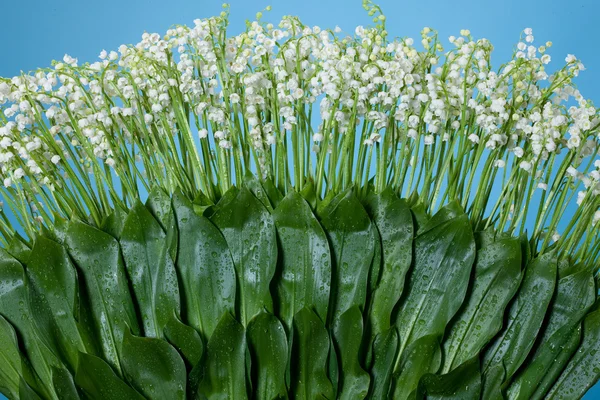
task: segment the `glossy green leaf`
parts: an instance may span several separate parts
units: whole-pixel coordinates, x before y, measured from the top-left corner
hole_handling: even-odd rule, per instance
[[[276,206],[271,202],[261,181],[258,180],[251,172],[247,172],[244,178],[244,185],[263,205],[271,214]]]
[[[596,299],[596,289],[593,274],[588,270],[582,270],[563,277],[558,281],[556,296],[548,312],[549,318],[532,356],[528,361],[526,368],[522,369],[509,389],[509,394],[514,398],[526,400],[534,398],[542,398],[569,359],[561,356],[562,365],[557,365],[559,356],[565,349],[571,341],[574,330],[578,328],[581,321]]]
[[[474,357],[446,374],[440,375],[426,375],[422,380],[423,386],[427,394],[426,400],[479,400],[482,388],[479,361],[478,357]]]
[[[321,219],[328,215],[337,203],[346,196],[352,190],[347,190],[337,194],[333,191],[328,191],[325,195],[323,199],[320,199],[320,196],[317,196],[315,214]]]
[[[338,353],[334,344],[332,335],[330,332],[329,342],[330,340],[329,353],[327,359],[327,375],[332,384],[333,390],[333,398],[337,398],[339,390],[340,382],[340,371],[341,367],[338,358],[339,358]]]
[[[209,213],[208,217],[212,219],[212,215],[218,210],[225,207],[230,203],[235,200],[239,193],[239,189],[235,186],[231,186],[222,196],[214,207],[211,208],[212,213]]]
[[[186,323],[198,330],[205,339],[210,338],[223,314],[234,310],[236,291],[236,285],[234,268],[231,256],[224,238],[217,228],[205,217],[197,215],[193,210],[191,203],[180,194],[176,194],[173,199],[173,204],[176,216],[179,234],[179,244],[176,265],[181,285],[180,289],[184,300],[183,319]]]
[[[402,294],[405,282],[405,277],[411,265],[412,257],[413,224],[412,217],[406,201],[399,199],[390,188],[379,194],[373,194],[369,196],[366,206],[366,210],[373,220],[381,239],[383,267],[377,287],[374,292],[369,312],[370,334],[372,338],[390,328],[391,324],[392,313]]]
[[[571,263],[569,255],[566,256],[559,259],[557,263],[558,277],[559,280],[566,276],[581,270],[581,265],[578,265]]]
[[[207,345],[207,352],[204,364],[204,375],[198,390],[199,395],[210,400],[217,399],[247,399],[245,368],[246,344],[244,327],[237,321],[233,317],[230,313],[226,313],[222,317]]]
[[[125,399],[132,400],[142,400],[145,398],[120,379],[106,362],[99,358],[82,352],[79,358],[79,363],[75,377],[75,384],[85,393],[86,397],[92,400],[121,400]]]
[[[27,272],[32,286],[44,299],[51,312],[50,314],[57,328],[57,336],[67,364],[73,370],[75,369],[80,351],[88,352],[91,350],[86,347],[86,341],[80,331],[78,322],[79,314],[79,307],[78,278],[75,269],[70,260],[67,252],[62,245],[41,236],[36,239],[27,267]]]
[[[366,299],[368,279],[374,248],[373,232],[371,226],[371,222],[366,212],[356,197],[350,191],[323,217],[322,222],[330,241],[332,252],[332,277],[330,299],[330,305],[328,315],[329,320],[333,321],[349,309],[356,305],[364,309]]]
[[[430,217],[427,213],[425,208],[422,203],[415,204],[411,204],[410,200],[407,202],[411,209],[411,212],[414,218],[414,231],[419,232],[422,227],[426,225]]]
[[[172,260],[175,261],[177,257],[178,237],[177,223],[171,202],[171,198],[162,190],[157,186],[150,191],[146,204],[146,206],[155,218],[160,224],[166,234],[166,240],[168,244],[169,252]]]
[[[184,359],[191,367],[195,367],[200,361],[204,352],[204,345],[197,331],[193,328],[181,322],[175,314],[172,317],[165,327],[164,332],[165,337],[180,353]]]
[[[304,198],[311,208],[312,210],[316,210],[317,204],[317,198],[315,190],[314,181],[310,180],[305,183],[299,194]]]
[[[507,394],[509,398],[522,400],[537,399],[541,399],[548,390],[548,385],[539,386],[542,380],[548,379],[550,385],[555,381],[576,348],[577,344],[569,349],[565,347],[569,342],[573,334],[573,329],[568,330],[566,326],[557,331],[539,350],[532,359],[527,361],[507,390]],[[566,350],[571,350],[570,354],[563,354],[563,357],[559,356]],[[556,374],[553,376],[548,374]]]
[[[562,277],[558,281],[556,287],[556,293],[548,310],[548,319],[545,325],[542,336],[540,340],[542,344],[547,341],[559,330],[564,327],[568,327],[570,331],[580,323],[596,301],[597,291],[595,285],[593,273],[586,269]],[[572,296],[575,292],[578,296]]]
[[[396,372],[394,378],[393,387],[393,398],[396,400],[409,399],[412,393],[418,389],[419,383],[423,376],[437,372],[441,363],[441,352],[438,335],[426,335],[409,344],[402,355]]]
[[[441,225],[464,215],[466,215],[463,209],[458,202],[454,201],[441,208],[431,217],[427,216],[424,222],[419,225],[419,229],[417,233],[420,236],[433,229],[437,228]]]
[[[152,338],[136,337],[125,331],[122,348],[122,364],[124,375],[134,388],[145,397],[152,400],[186,399],[186,381],[187,375],[185,365],[178,352],[168,343],[160,339]]]
[[[537,386],[535,393],[533,393],[532,398],[539,399],[543,398],[555,383],[571,358],[576,352],[581,342],[582,336],[582,324],[580,324],[570,332],[566,341],[561,338],[560,343],[556,346],[560,348],[558,353],[548,367],[541,381]],[[596,377],[599,378],[600,374]]]
[[[459,309],[465,297],[475,256],[475,243],[468,219],[457,204],[452,203],[442,209],[424,225],[415,240],[414,249],[414,266],[410,273],[405,296],[399,309],[397,322],[400,338],[400,357],[405,348],[422,337],[432,335],[440,339],[444,333],[446,326]]]
[[[31,246],[22,238],[18,232],[10,239],[8,245],[7,252],[22,264],[27,264],[31,251]]]
[[[18,395],[19,400],[43,400],[28,383],[21,379],[20,381],[19,392],[19,397]]]
[[[130,328],[136,333],[139,333],[137,318],[132,299],[130,295],[126,273],[121,256],[118,242],[110,235],[81,222],[72,221],[68,229],[65,242],[70,255],[75,262],[83,278],[89,297],[97,336],[100,341],[104,358],[120,374],[119,354],[124,332]]]
[[[442,346],[444,354],[442,373],[447,373],[478,354],[502,327],[504,311],[507,305],[518,289],[521,276],[521,246],[519,240],[515,238],[498,238],[493,241],[484,245],[478,250],[473,282],[463,306],[450,325]]]
[[[507,313],[508,317],[504,328],[500,333],[491,343],[484,354],[482,368],[484,372],[494,365],[503,361],[506,369],[506,380],[510,379],[526,358],[533,345],[539,331],[547,309],[554,292],[557,275],[557,265],[555,256],[550,252],[535,259],[526,267],[524,277],[518,292],[510,305]]]
[[[598,351],[598,343],[600,343],[600,310],[595,310],[586,316],[583,322],[583,338],[576,352],[570,360],[550,390],[545,398],[549,400],[568,399],[575,399],[580,398],[597,382],[600,377],[600,351]]]
[[[287,390],[285,382],[285,376],[287,364],[288,346],[286,335],[283,325],[276,317],[271,314],[263,312],[255,317],[250,323],[247,330],[247,336],[248,344],[252,360],[252,381],[255,385],[254,390],[254,398],[264,400],[270,400],[276,398],[287,398]]]
[[[180,306],[179,290],[175,268],[172,260],[168,252],[168,244],[165,234],[160,225],[142,203],[137,202],[130,211],[123,225],[120,243],[127,272],[132,285],[134,297],[141,317],[144,335],[148,337],[162,338],[164,328],[174,314],[179,314]]]
[[[412,209],[391,190],[376,194],[348,189],[319,201],[309,180],[301,193],[290,192],[284,200],[275,187],[257,179],[240,189],[231,187],[216,204],[200,193],[193,203],[179,191],[173,198],[155,187],[145,207],[140,202],[102,226],[105,232],[88,223],[58,221],[54,229],[45,229],[30,242],[13,238],[8,251],[0,250],[0,391],[24,399],[134,398],[261,399],[431,399],[516,400],[551,398],[578,398],[600,378],[598,351],[600,317],[584,316],[596,300],[596,279],[589,271],[592,266],[571,263],[563,253],[558,268],[553,253],[525,262],[534,248],[523,235],[518,239],[490,229],[473,236],[471,226],[458,203],[451,203],[431,218],[415,196]]]
[[[284,196],[274,184],[271,179],[267,178],[267,179],[260,181],[265,193],[269,200],[273,208],[276,208],[282,200],[283,200]]]
[[[382,272],[382,261],[383,259],[381,238],[376,226],[373,222],[371,225],[371,236],[373,239],[373,257],[372,257],[369,269],[369,274],[365,309],[370,309],[373,296],[380,279]]]
[[[62,217],[58,214],[53,214],[53,225],[49,229],[51,235],[43,235],[59,243],[63,244],[66,234],[68,227],[68,221]]]
[[[106,218],[102,222],[101,227],[102,231],[106,232],[118,240],[120,239],[124,227],[124,223],[128,213],[117,206],[111,214]]]
[[[192,203],[194,211],[199,215],[204,215],[205,211],[208,214],[214,205],[214,204],[203,192],[199,191],[194,199]]]
[[[57,395],[60,400],[77,400],[81,398],[77,389],[74,382],[74,379],[70,372],[64,369],[53,368],[52,373],[53,385]]]
[[[363,336],[363,324],[362,315],[358,306],[353,306],[335,321],[333,329],[333,337],[339,359],[340,370],[339,399],[365,399],[368,393],[370,381],[370,376],[362,367],[359,362],[360,349]]]
[[[322,320],[326,320],[329,302],[331,275],[331,255],[328,242],[325,233],[306,202],[297,192],[290,192],[280,203],[274,211],[273,216],[279,240],[280,250],[280,269],[276,277],[278,301],[277,312],[288,330],[291,331],[293,316],[305,306],[313,309]]]
[[[506,371],[503,362],[495,365],[489,369],[483,377],[482,382],[482,387],[481,400],[505,400],[505,397],[502,392],[503,388],[503,384],[506,378]]]
[[[330,340],[324,324],[314,312],[305,307],[294,316],[294,334],[291,371],[292,379],[291,390],[297,399],[313,399],[320,395],[328,399],[334,398],[334,392],[332,384],[327,375],[327,357],[329,352]]]
[[[29,280],[22,265],[4,250],[0,248],[0,313],[14,329],[18,337],[22,340],[24,353],[30,361],[35,372],[48,392],[47,396],[54,396],[52,386],[51,371],[52,367],[63,367],[57,355],[59,349],[53,347],[54,341],[52,335],[47,334],[53,330],[49,326],[47,332],[40,331],[33,317],[34,314],[38,314],[32,304],[33,296],[31,296]],[[45,308],[43,313],[48,314]]]
[[[21,354],[18,345],[18,340],[14,328],[5,318],[0,315],[0,392],[9,398],[18,398],[19,388],[21,379],[30,380],[33,375],[26,361]]]
[[[370,368],[371,382],[369,398],[378,399],[384,399],[388,397],[398,348],[399,340],[397,331],[395,327],[391,327],[387,331],[382,333],[375,337],[372,350],[373,358],[372,367]]]
[[[236,308],[239,313],[242,324],[246,327],[250,320],[264,308],[272,312],[273,306],[269,286],[275,271],[277,259],[277,250],[275,229],[273,219],[267,210],[247,188],[241,188],[233,200],[219,207],[211,219],[224,235],[232,255],[237,277],[238,303]]]

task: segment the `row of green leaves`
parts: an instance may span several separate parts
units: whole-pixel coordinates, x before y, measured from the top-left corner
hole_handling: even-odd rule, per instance
[[[232,189],[214,206],[201,196],[191,201],[178,192],[171,197],[155,189],[146,204],[138,203],[130,210],[117,210],[99,228],[83,221],[57,221],[54,230],[41,233],[31,249],[16,239],[0,256],[0,391],[11,398],[176,399],[298,398],[303,399],[422,399],[580,398],[599,378],[600,311],[596,307],[597,292],[592,267],[559,262],[553,252],[532,258],[525,238],[515,238],[489,231],[473,234],[468,218],[455,202],[429,218],[420,206],[398,198],[390,189],[358,200],[352,189],[318,202],[310,184],[302,193],[290,193],[284,199],[270,183],[249,179],[246,188]]]

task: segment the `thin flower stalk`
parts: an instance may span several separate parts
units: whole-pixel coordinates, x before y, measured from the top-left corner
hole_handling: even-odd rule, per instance
[[[532,29],[524,29],[510,60],[495,70],[490,63],[493,47],[487,39],[475,39],[467,29],[445,41],[431,28],[422,29],[418,46],[413,38],[388,38],[384,13],[367,0],[363,5],[375,23],[370,27],[357,26],[352,33],[304,25],[297,17],[285,16],[277,25],[263,21],[263,12],[238,35],[227,35],[229,6],[217,17],[195,20],[193,26],[175,26],[163,35],[145,33],[139,43],[101,52],[99,61],[81,64],[69,54],[49,67],[11,78],[0,78],[0,170],[3,202],[31,238],[55,219],[75,217],[100,224],[116,207],[127,208],[156,185],[171,193],[178,189],[192,199],[202,195],[215,204],[233,185],[243,185],[250,173],[272,184],[284,194],[313,184],[320,199],[354,186],[359,197],[371,190],[381,192],[389,187],[432,213],[454,199],[463,206],[476,230],[491,227],[519,236],[528,229],[533,249],[544,251],[553,248],[577,261],[596,263],[599,249],[596,225],[600,217],[599,112],[572,83],[585,66],[573,55],[568,55],[563,66],[548,74],[551,43],[535,44]],[[9,244],[14,233],[4,211],[0,219],[1,242]],[[579,206],[572,216],[565,212],[573,202]]]

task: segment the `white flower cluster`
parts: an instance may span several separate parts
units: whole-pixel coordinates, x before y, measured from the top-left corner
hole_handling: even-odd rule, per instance
[[[105,200],[95,198],[98,182],[111,186],[115,173],[123,183],[127,195],[134,199],[139,180],[192,192],[203,189],[213,200],[228,187],[221,182],[241,181],[247,170],[258,170],[261,177],[275,180],[280,188],[291,181],[297,190],[309,178],[328,189],[363,183],[373,164],[377,167],[378,185],[395,184],[398,191],[414,189],[424,182],[433,189],[427,192],[434,207],[441,186],[470,186],[480,161],[483,169],[481,188],[489,184],[500,168],[509,169],[498,209],[514,206],[515,199],[532,198],[514,193],[530,186],[558,194],[565,180],[586,186],[578,202],[598,210],[598,169],[580,173],[575,169],[592,163],[598,153],[598,111],[571,83],[584,67],[573,54],[566,57],[566,65],[550,76],[548,72],[550,42],[536,47],[532,30],[525,28],[511,60],[496,72],[489,63],[493,47],[487,39],[475,40],[467,29],[450,38],[447,52],[433,29],[423,28],[418,48],[413,38],[388,39],[380,9],[367,2],[366,7],[378,26],[355,28],[353,36],[343,34],[339,27],[333,30],[305,26],[296,17],[284,17],[278,25],[262,22],[261,15],[238,36],[226,37],[228,7],[220,16],[196,21],[192,27],[176,26],[164,35],[145,33],[135,46],[121,45],[117,51],[102,51],[98,62],[81,64],[68,54],[51,68],[0,81],[0,168],[4,187],[27,192],[22,196],[30,201],[42,195],[51,211],[73,211],[78,207],[47,194],[58,189],[81,192],[78,197],[90,199],[86,209],[103,208]],[[469,200],[470,192],[450,189],[449,196]],[[488,199],[478,195],[473,204],[485,211]],[[568,168],[552,168],[556,160],[566,160]],[[109,187],[107,196],[116,201]]]

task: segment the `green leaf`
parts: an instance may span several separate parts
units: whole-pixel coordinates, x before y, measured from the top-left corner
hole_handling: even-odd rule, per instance
[[[22,379],[20,380],[19,393],[19,400],[42,400],[42,398],[37,394],[34,389]]]
[[[67,231],[66,242],[67,249],[80,271],[89,296],[96,334],[100,341],[104,358],[108,363],[120,373],[119,354],[124,332],[130,328],[139,333],[136,314],[129,290],[125,269],[123,265],[118,242],[110,235],[81,222],[72,221]]]
[[[328,316],[330,321],[333,321],[354,305],[364,308],[366,299],[368,279],[374,248],[373,232],[371,228],[371,222],[366,212],[356,197],[351,191],[332,208],[329,213],[323,217],[322,222],[330,241],[333,257],[330,302]]]
[[[442,346],[444,354],[442,373],[447,373],[478,354],[481,350],[497,333],[502,327],[504,311],[507,305],[518,289],[521,276],[521,248],[520,241],[515,238],[497,238],[496,240],[485,244],[478,250],[474,280],[462,308],[452,321]]]
[[[193,210],[191,203],[180,194],[176,193],[173,199],[173,206],[175,211],[180,238],[176,265],[179,278],[184,306],[183,320],[188,324],[198,330],[205,339],[210,338],[219,320],[224,313],[234,310],[236,291],[235,273],[231,256],[224,238],[217,228],[205,217],[197,215]]]
[[[330,340],[324,324],[314,312],[305,307],[294,316],[294,334],[291,370],[292,379],[291,392],[299,399],[313,399],[320,395],[328,399],[334,398],[334,391],[331,382],[327,376],[327,356],[329,352]]]
[[[9,242],[6,251],[18,261],[23,264],[27,264],[31,252],[31,248],[29,244],[27,244],[26,240],[22,238],[18,232],[16,232]]]
[[[339,399],[363,399],[367,396],[369,388],[370,378],[369,374],[363,370],[359,362],[359,358],[361,343],[363,336],[363,324],[362,315],[358,306],[353,306],[336,320],[333,329],[333,336],[337,352],[340,362],[340,392],[338,396]]]
[[[526,400],[533,399],[541,399],[549,389],[565,366],[576,349],[579,342],[568,344],[573,336],[574,329],[566,326],[558,330],[540,349],[541,352],[536,353],[535,357],[528,359],[521,370],[507,390],[507,394],[509,398],[514,399]]]
[[[332,384],[333,390],[333,398],[337,399],[338,395],[339,388],[340,372],[340,366],[338,360],[338,356],[337,351],[333,342],[333,338],[331,334],[329,336],[330,345],[329,348],[329,353],[327,357],[327,375],[330,380]]]
[[[318,195],[317,196],[315,214],[321,219],[328,214],[334,205],[336,204],[348,194],[349,190],[347,190],[337,194],[333,191],[326,192],[324,197],[321,201]]]
[[[57,329],[59,345],[64,355],[65,361],[73,371],[77,365],[79,352],[91,352],[86,346],[86,341],[81,334],[78,323],[79,309],[78,277],[66,251],[63,246],[40,235],[35,241],[27,267],[27,271],[31,284],[44,300],[51,311],[50,315]]]
[[[381,238],[376,226],[372,222],[371,227],[371,236],[373,239],[373,257],[372,257],[369,269],[369,274],[365,309],[370,309],[370,301],[377,286],[379,282],[381,276],[382,270],[382,247]]]
[[[178,353],[171,345],[161,339],[137,337],[125,332],[122,348],[122,364],[125,377],[137,390],[147,398],[152,400],[175,399],[185,400],[187,375],[185,365]]]
[[[502,387],[504,382],[506,378],[506,371],[503,363],[502,362],[493,366],[483,375],[483,380],[481,400],[504,400],[505,398],[502,392]]]
[[[523,233],[520,237],[521,244],[522,264],[522,271],[528,265],[531,260],[533,255],[531,250],[532,246],[530,246],[529,242],[528,242],[526,233]]]
[[[525,269],[525,274],[518,293],[509,306],[508,317],[505,327],[493,341],[484,354],[482,364],[482,368],[484,372],[494,365],[503,361],[506,369],[506,380],[510,379],[524,361],[532,347],[540,329],[547,309],[554,292],[557,275],[557,262],[553,253],[547,253],[533,260]]]
[[[277,250],[275,230],[273,218],[265,208],[247,188],[241,188],[233,200],[219,208],[211,218],[224,235],[233,258],[238,283],[237,287],[239,295],[237,309],[242,323],[245,327],[253,317],[265,308],[269,311],[273,310],[272,300],[269,290],[269,286],[275,271],[277,259]]]
[[[578,265],[571,262],[569,255],[566,256],[559,259],[557,264],[558,270],[558,278],[559,280],[566,276],[576,272],[580,270],[581,264]]]
[[[127,216],[127,212],[123,210],[116,205],[114,211],[103,220],[101,225],[101,229],[105,232],[109,234],[118,240],[120,239],[124,226],[124,222]]]
[[[192,203],[194,211],[199,215],[204,215],[205,211],[206,212],[214,207],[214,204],[203,192],[199,191],[194,199]]]
[[[402,355],[395,375],[393,395],[393,399],[397,400],[408,399],[417,388],[422,377],[427,374],[436,373],[440,367],[441,361],[441,352],[438,335],[426,335],[410,343]]]
[[[369,398],[376,399],[386,399],[390,390],[391,381],[398,348],[399,340],[397,331],[395,327],[391,327],[386,331],[376,336],[373,342],[373,364],[370,369],[371,379],[371,385],[369,394]]]
[[[145,400],[142,396],[118,377],[107,363],[101,359],[92,355],[81,353],[79,359],[79,363],[75,378],[76,385],[81,388],[89,399],[96,400],[121,400],[125,399],[132,400]]]
[[[600,310],[595,310],[587,315],[583,322],[583,339],[576,352],[570,360],[550,390],[545,398],[549,400],[558,399],[575,399],[580,398],[593,386],[594,386],[600,377],[600,351],[598,351],[598,343],[600,343]]]
[[[239,189],[235,186],[231,186],[223,195],[218,201],[216,205],[215,206],[211,208],[212,214],[206,216],[212,219],[212,215],[219,209],[224,207],[230,203],[230,202],[234,201],[239,193]]]
[[[589,270],[585,269],[560,278],[556,286],[556,294],[550,306],[548,313],[548,317],[541,340],[541,344],[548,340],[559,330],[566,326],[569,331],[578,326],[593,305],[596,300],[597,292],[595,285],[593,273]]]
[[[166,234],[166,240],[168,244],[169,252],[172,260],[175,261],[177,257],[178,237],[177,224],[171,203],[171,199],[160,187],[155,186],[150,192],[146,202],[146,206],[153,216],[160,224]]]
[[[383,267],[377,287],[373,294],[373,297],[368,315],[370,327],[370,333],[371,339],[388,330],[391,326],[392,313],[402,294],[405,282],[405,277],[411,265],[412,257],[413,223],[411,213],[405,200],[400,200],[390,188],[379,194],[370,195],[367,200],[366,210],[373,220],[381,238],[381,243],[383,263]]]
[[[280,247],[280,274],[277,278],[278,314],[284,323],[288,331],[291,332],[293,316],[305,306],[312,308],[323,321],[327,319],[331,278],[331,254],[325,233],[306,202],[298,193],[292,191],[283,199],[274,211],[273,216],[278,235]]]
[[[127,272],[133,288],[133,292],[142,320],[144,336],[158,338],[163,338],[163,330],[174,314],[179,314],[180,306],[179,290],[175,268],[172,260],[168,253],[168,243],[166,239],[166,235],[159,224],[144,205],[138,201],[130,211],[124,223],[120,242]]]
[[[284,196],[274,184],[271,179],[266,179],[261,181],[262,186],[273,208],[276,208],[281,200],[283,200]]]
[[[288,348],[286,335],[282,324],[276,317],[271,314],[263,312],[255,317],[250,323],[247,330],[247,338],[250,352],[252,359],[252,381],[255,385],[254,390],[255,395],[254,398],[268,400],[287,397],[287,390],[285,382],[285,376],[287,364]]]
[[[464,211],[460,205],[457,201],[453,201],[438,210],[431,218],[427,218],[426,223],[419,227],[418,235],[422,235],[427,232],[438,227],[443,224],[465,215]]]
[[[426,225],[430,217],[427,213],[425,207],[422,203],[411,205],[411,203],[409,200],[408,205],[410,206],[411,212],[414,218],[414,231],[419,232],[422,227]]]
[[[0,392],[9,398],[15,399],[19,397],[19,388],[21,379],[25,379],[29,380],[33,376],[26,361],[19,351],[18,340],[14,328],[5,318],[0,315]]]
[[[29,281],[21,264],[4,250],[0,248],[0,313],[14,329],[17,335],[22,341],[25,355],[30,361],[35,372],[49,393],[44,397],[51,397],[55,396],[52,389],[51,368],[63,366],[56,354],[58,349],[51,347],[54,343],[52,336],[39,330],[33,317],[34,311]],[[28,380],[28,385],[32,382]]]
[[[405,296],[399,310],[397,322],[400,338],[400,354],[412,343],[416,342],[419,338],[431,335],[441,339],[448,323],[459,309],[465,297],[475,256],[475,243],[467,216],[455,205],[451,204],[442,209],[423,226],[414,243],[414,267],[410,273]]]
[[[164,334],[166,338],[180,353],[184,359],[193,369],[200,361],[204,352],[204,346],[201,338],[195,329],[182,323],[176,315],[173,315],[169,322],[167,324],[164,329]]]
[[[53,213],[53,224],[49,228],[50,235],[47,235],[49,238],[63,245],[66,234],[68,227],[68,221],[59,215],[60,214]]]
[[[583,270],[566,276],[558,281],[556,295],[548,313],[549,318],[543,333],[532,356],[528,361],[526,367],[522,369],[509,389],[509,393],[513,398],[522,399],[542,398],[567,362],[569,357],[565,355],[561,358],[562,365],[558,363],[559,354],[564,351],[565,347],[574,349],[573,342],[569,347],[568,345],[572,340],[574,330],[578,328],[581,321],[596,299],[596,289],[592,273],[588,270]]]
[[[427,375],[423,377],[422,382],[427,394],[427,400],[441,399],[448,400],[479,400],[481,393],[481,378],[479,366],[479,358],[476,356],[460,365],[449,373],[440,375]]]
[[[60,368],[53,368],[52,373],[53,385],[59,399],[64,400],[76,400],[80,399],[80,396],[75,385],[73,377],[70,372],[65,369]]]
[[[308,180],[304,186],[301,190],[299,194],[304,198],[311,208],[311,210],[315,210],[317,206],[317,195],[316,195],[314,182],[312,180]]]
[[[268,211],[272,213],[275,206],[271,202],[263,186],[259,180],[248,170],[244,178],[244,185],[263,205]]]
[[[222,317],[207,345],[207,351],[204,370],[204,376],[199,387],[199,394],[210,400],[217,399],[247,399],[246,389],[245,366],[246,343],[244,327],[238,323],[228,311]]]
[[[548,368],[545,375],[541,381],[532,397],[537,398],[542,398],[549,390],[553,386],[571,358],[575,353],[581,342],[582,336],[582,324],[579,324],[576,328],[572,330],[567,340],[562,342],[559,346],[560,350]]]

